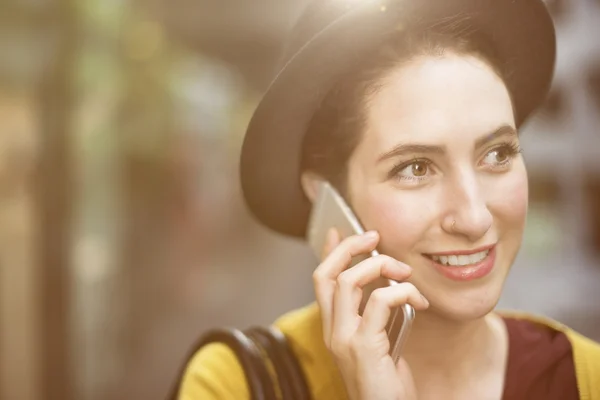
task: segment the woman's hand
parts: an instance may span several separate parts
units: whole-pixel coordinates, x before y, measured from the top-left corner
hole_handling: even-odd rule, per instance
[[[390,344],[386,331],[386,325],[393,309],[406,303],[418,310],[426,309],[429,305],[427,301],[412,284],[405,282],[396,285],[374,290],[367,302],[362,317],[359,313],[363,287],[380,277],[402,282],[412,274],[410,267],[390,257],[382,255],[368,258],[348,270],[352,257],[369,253],[376,248],[379,238],[377,232],[368,232],[363,235],[352,236],[341,241],[336,230],[332,229],[329,233],[323,256],[324,259],[314,272],[313,278],[317,300],[321,308],[324,340],[327,347],[333,355],[339,368],[351,399],[370,400],[414,400],[416,396],[414,384],[410,371],[406,363],[402,358],[396,366],[389,354]]]

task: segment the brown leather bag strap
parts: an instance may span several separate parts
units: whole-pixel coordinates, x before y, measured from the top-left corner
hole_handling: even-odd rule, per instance
[[[252,400],[277,400],[275,385],[267,366],[265,354],[269,359],[277,377],[277,382],[284,400],[310,400],[311,396],[303,372],[284,335],[277,328],[266,328],[255,327],[245,332],[235,329],[218,329],[212,330],[203,335],[187,355],[186,361],[182,366],[167,400],[178,400],[180,385],[187,365],[196,352],[206,345],[213,343],[222,343],[228,346],[235,354],[244,370],[250,396]]]
[[[234,353],[238,359],[243,370],[244,370],[249,392],[252,400],[277,400],[274,387],[269,373],[260,350],[256,343],[243,332],[236,329],[216,329],[208,332],[200,338],[189,353],[179,372],[178,376],[167,400],[178,400],[180,387],[187,365],[195,353],[205,346],[212,343],[222,343],[229,347]]]
[[[311,397],[304,373],[284,334],[278,329],[274,327],[267,328],[261,327],[255,327],[246,331],[264,350],[267,354],[275,370],[283,399],[288,400],[309,400]]]

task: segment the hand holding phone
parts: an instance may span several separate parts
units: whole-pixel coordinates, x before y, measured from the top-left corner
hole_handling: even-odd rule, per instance
[[[355,214],[329,182],[322,182],[319,188],[317,198],[313,206],[307,233],[307,240],[316,255],[320,256],[325,245],[327,235],[330,229],[334,228],[344,239],[356,235],[363,235],[365,231]],[[404,304],[391,311],[391,315],[386,325],[386,330],[390,343],[390,355],[395,363],[399,361],[402,348],[410,331],[415,314],[414,309],[410,304]],[[397,281],[380,276],[362,286],[363,293],[361,302],[358,313],[361,317],[371,295],[376,289],[398,285]],[[348,267],[354,266],[370,257],[379,257],[378,251],[374,248],[366,254],[358,254],[353,257],[352,262]]]
[[[316,254],[321,256],[323,247],[332,249],[324,258],[313,274],[316,296],[320,307],[323,326],[323,338],[339,369],[350,399],[387,399],[394,398],[409,400],[416,399],[415,386],[407,363],[400,355],[402,344],[406,338],[414,315],[413,309],[422,310],[427,308],[428,303],[411,283],[405,281],[411,274],[410,267],[390,257],[376,253],[376,248],[380,238],[377,232],[365,233],[353,214],[348,214],[349,209],[330,185],[325,183],[322,187],[312,213],[307,238]],[[402,310],[408,310],[405,315]]]

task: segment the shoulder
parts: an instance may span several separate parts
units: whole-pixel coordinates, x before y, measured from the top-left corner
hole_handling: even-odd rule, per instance
[[[315,303],[306,306],[285,314],[276,320],[274,325],[284,333],[305,374],[314,398],[343,398],[344,387],[333,361],[322,340],[322,328],[319,308]],[[211,344],[197,351],[187,364],[180,390],[180,400],[213,399],[229,398],[244,399],[249,398],[244,373],[235,355],[228,347],[218,344]]]
[[[299,354],[317,353],[326,350],[322,338],[322,326],[320,313],[320,309],[316,303],[312,303],[304,307],[292,311],[285,314],[275,321],[274,325],[284,333],[294,350]]]
[[[274,325],[280,329],[285,335],[304,372],[314,398],[332,398],[341,399],[345,398],[345,390],[343,382],[335,363],[324,343],[320,310],[316,303],[312,303],[304,307],[291,312],[278,319]]]
[[[502,311],[499,314],[506,319],[510,319],[522,322],[521,326],[525,328],[516,331],[525,335],[532,331],[532,327],[550,340],[557,337],[560,339],[553,341],[559,346],[561,342],[560,337],[566,337],[570,345],[569,352],[575,372],[578,387],[582,398],[594,400],[600,400],[600,380],[596,377],[600,377],[600,344],[584,336],[565,325],[552,319],[545,317],[521,312],[509,311]]]
[[[584,336],[562,323],[547,317],[519,311],[504,310],[499,312],[499,315],[506,319],[511,319],[519,321],[527,322],[531,325],[555,332],[559,332],[565,334],[571,344],[572,344],[574,351],[579,351],[579,349],[584,349],[589,352],[590,355],[596,357],[600,356],[600,343]]]
[[[565,332],[572,344],[573,348],[573,355],[579,388],[583,398],[587,398],[591,400],[600,400],[600,344],[572,330],[567,328]],[[584,392],[588,397],[583,396]]]
[[[246,399],[250,397],[246,386],[244,373],[233,351],[223,344],[210,344],[198,350],[188,362],[182,379],[179,394],[179,400],[218,399],[227,398]]]

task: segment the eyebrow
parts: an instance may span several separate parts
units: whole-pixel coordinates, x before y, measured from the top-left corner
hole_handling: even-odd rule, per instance
[[[418,144],[400,144],[389,151],[382,154],[378,157],[378,163],[394,157],[409,155],[414,153],[425,154],[444,154],[446,150],[445,146]],[[474,147],[479,148],[501,137],[509,137],[518,136],[518,132],[511,125],[503,125],[492,132],[477,139]]]

